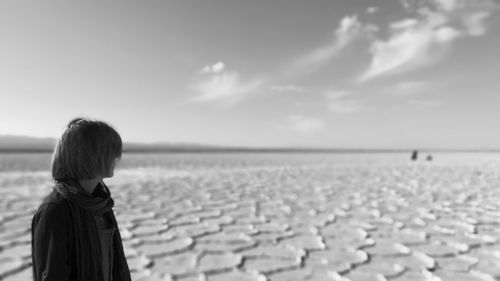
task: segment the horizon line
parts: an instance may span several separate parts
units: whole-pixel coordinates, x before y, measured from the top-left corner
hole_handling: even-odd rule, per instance
[[[500,148],[493,148],[461,147],[447,148],[440,146],[430,147],[420,146],[387,148],[387,147],[332,147],[305,145],[262,146],[240,145],[208,144],[188,142],[179,142],[157,141],[150,142],[132,141],[123,143],[122,153],[236,153],[240,152],[255,153],[356,153],[404,153],[416,151],[424,153],[441,152],[485,152],[493,153],[500,152]],[[53,152],[57,138],[49,137],[40,137],[24,135],[0,134],[0,141],[1,137],[24,138],[32,139],[33,143],[22,143],[17,145],[11,143],[3,144],[0,142],[0,153],[46,153]],[[49,139],[51,143],[47,143]]]
[[[220,153],[278,153],[304,154],[309,153],[342,154],[347,154],[351,153],[355,154],[372,153],[410,153],[414,151],[425,154],[434,153],[500,153],[500,149],[420,149],[405,149],[369,148],[295,148],[291,147],[271,148],[232,147],[215,147],[193,148],[146,148],[126,149],[121,150],[123,154],[152,154],[156,153],[160,154],[205,153],[207,154]],[[52,153],[54,149],[34,148],[24,148],[8,149],[0,148],[0,154],[13,154],[18,153],[22,154],[37,153]]]

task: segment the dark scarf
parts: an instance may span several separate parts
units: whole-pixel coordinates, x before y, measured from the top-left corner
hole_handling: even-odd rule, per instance
[[[123,249],[122,243],[117,224],[116,219],[112,210],[114,203],[107,186],[101,181],[96,188],[100,188],[103,190],[97,190],[101,196],[92,196],[85,191],[78,181],[71,179],[67,179],[56,183],[54,190],[67,200],[73,223],[75,255],[76,261],[76,271],[77,281],[103,281],[101,250],[95,216],[108,213],[112,220],[112,226],[116,229],[112,245],[115,255],[115,261],[113,267],[113,281],[130,281],[130,275]]]

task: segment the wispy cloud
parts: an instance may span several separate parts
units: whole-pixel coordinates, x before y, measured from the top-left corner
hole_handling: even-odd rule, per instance
[[[408,11],[417,16],[391,23],[389,27],[389,37],[385,40],[374,40],[370,50],[373,56],[371,63],[367,71],[360,78],[360,82],[378,76],[400,73],[414,69],[437,62],[446,52],[448,48],[456,39],[471,36],[479,36],[486,33],[485,19],[491,15],[497,6],[494,2],[487,0],[402,0],[403,5]]]
[[[292,129],[301,133],[311,134],[312,133],[316,133],[324,129],[325,125],[323,121],[320,120],[315,118],[307,117],[300,115],[289,116],[289,120],[291,123]]]
[[[297,93],[304,92],[305,90],[303,87],[291,84],[286,84],[288,85],[276,85],[271,87],[271,91],[281,93],[286,92]]]
[[[349,92],[345,91],[329,91],[324,94],[329,110],[336,113],[349,114],[359,112],[365,110],[366,108],[360,100],[353,97]]]
[[[192,89],[197,92],[196,96],[190,99],[190,101],[197,102],[216,102],[221,103],[227,106],[232,105],[245,98],[246,96],[259,90],[264,83],[264,79],[243,80],[237,72],[233,71],[227,71],[224,63],[219,62],[212,65],[208,65],[202,68],[201,73],[202,77],[190,86]]]
[[[491,12],[487,11],[478,11],[480,12],[470,14],[464,17],[464,21],[463,22],[466,29],[467,34],[471,36],[480,36],[485,34],[486,32],[485,20],[491,15]]]
[[[369,14],[373,14],[380,10],[380,9],[381,8],[377,7],[371,6],[373,7],[368,7],[367,9],[367,13]]]
[[[339,52],[349,45],[353,41],[361,36],[369,34],[378,29],[374,25],[364,24],[359,21],[356,15],[344,17],[335,31],[335,35],[329,42],[310,51],[297,58],[292,64],[290,68],[294,73],[311,73],[328,63],[339,54]]]
[[[217,73],[223,71],[225,64],[222,62],[218,62],[212,65],[207,65],[202,69],[202,73]]]
[[[428,87],[428,83],[424,81],[404,81],[388,87],[383,90],[386,93],[394,95],[414,95],[419,93],[423,91]]]

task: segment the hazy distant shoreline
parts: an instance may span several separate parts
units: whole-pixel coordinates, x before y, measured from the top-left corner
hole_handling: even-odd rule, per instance
[[[142,143],[124,142],[123,153],[224,153],[322,153],[337,154],[360,153],[410,153],[415,149],[417,149],[423,153],[499,153],[500,149],[454,149],[432,148],[426,149],[422,148],[389,149],[385,148],[325,148],[303,147],[264,147],[224,146],[182,143]],[[52,153],[54,147],[56,143],[56,139],[52,138],[41,138],[25,136],[0,135],[0,153]]]

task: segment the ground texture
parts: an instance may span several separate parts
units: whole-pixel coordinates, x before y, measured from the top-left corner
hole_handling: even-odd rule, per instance
[[[115,208],[133,280],[180,280],[238,281],[263,280],[277,281],[322,280],[379,280],[415,281],[422,280],[500,280],[500,212],[499,161],[488,159],[460,163],[460,159],[429,163],[389,162],[298,163],[274,165],[249,165],[237,164],[224,167],[183,169],[174,170],[156,167],[121,169],[108,182],[116,203]],[[43,172],[22,173],[9,171],[0,173],[0,280],[31,280],[30,235],[29,228],[33,213],[50,186],[49,175]]]

